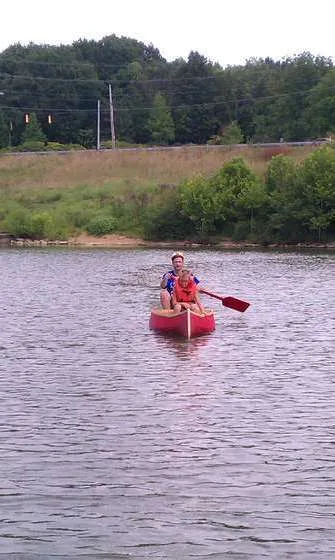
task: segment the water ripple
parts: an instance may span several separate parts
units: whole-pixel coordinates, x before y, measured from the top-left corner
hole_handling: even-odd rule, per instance
[[[334,378],[333,374],[334,316],[330,295],[333,291],[334,254],[192,251],[188,263],[216,292],[252,301],[252,307],[243,315],[206,300],[216,310],[217,328],[212,335],[189,341],[166,338],[148,330],[149,309],[158,300],[157,280],[167,265],[165,252],[160,250],[0,250],[0,264],[2,269],[0,356],[1,384],[0,415],[0,447],[1,551],[8,559],[112,559],[142,558],[191,559],[258,559],[333,560],[335,553],[334,525],[335,497]]]

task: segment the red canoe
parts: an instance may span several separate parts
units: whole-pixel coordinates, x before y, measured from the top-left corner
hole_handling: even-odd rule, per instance
[[[153,308],[151,312],[149,325],[150,329],[179,335],[188,339],[209,333],[215,330],[215,320],[213,311],[208,309],[206,310],[205,314],[199,314],[188,309],[181,312],[176,312],[172,310],[166,310],[157,308]]]

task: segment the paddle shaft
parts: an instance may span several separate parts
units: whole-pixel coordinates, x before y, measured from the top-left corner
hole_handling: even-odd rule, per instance
[[[250,305],[249,303],[231,296],[223,297],[214,293],[208,291],[202,288],[198,288],[200,292],[205,294],[221,301],[223,305],[229,308],[236,310],[240,312],[244,312]]]

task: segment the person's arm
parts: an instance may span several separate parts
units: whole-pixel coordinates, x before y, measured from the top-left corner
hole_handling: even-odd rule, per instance
[[[197,286],[197,292],[201,292],[201,286],[199,285],[200,281],[197,277],[193,275],[193,272],[192,274],[192,278],[196,284]]]
[[[203,305],[198,294],[198,289],[195,294],[195,303],[198,305],[200,312],[204,314],[205,312],[204,306]]]
[[[164,289],[167,287],[168,281],[171,277],[171,273],[167,272],[169,273],[164,274],[162,279],[161,282],[160,286],[163,290]]]

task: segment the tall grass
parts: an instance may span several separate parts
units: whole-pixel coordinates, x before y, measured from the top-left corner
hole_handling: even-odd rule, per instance
[[[271,155],[268,148],[259,148],[248,146],[242,148],[216,147],[197,147],[193,146],[176,149],[156,150],[151,151],[145,150],[132,151],[120,150],[116,151],[55,153],[46,155],[36,154],[4,155],[0,157],[0,188],[64,188],[80,186],[89,186],[94,187],[103,186],[112,182],[126,182],[139,183],[154,182],[158,184],[177,183],[184,179],[196,174],[210,175],[226,162],[237,156],[242,156],[254,171],[259,174],[263,174]],[[286,154],[300,160],[304,159],[315,147],[282,147]]]

